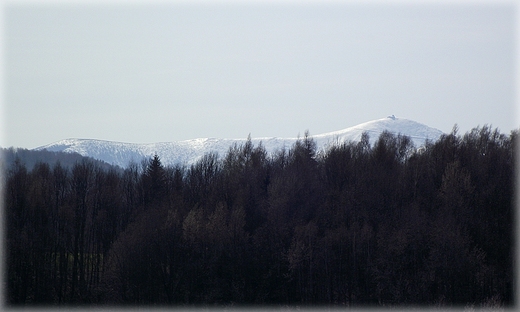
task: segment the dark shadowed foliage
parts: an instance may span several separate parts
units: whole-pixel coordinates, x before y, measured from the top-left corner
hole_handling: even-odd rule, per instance
[[[164,167],[157,155],[138,166],[132,163],[125,171],[82,158],[67,166],[44,153],[39,161],[31,160],[21,151],[8,150],[4,185],[5,229],[5,299],[8,306],[90,305],[203,306],[351,306],[514,307],[514,161],[517,131],[508,136],[484,125],[461,136],[456,130],[417,150],[408,137],[383,132],[372,147],[366,132],[359,142],[345,142],[320,152],[308,133],[290,148],[268,155],[262,145],[254,146],[249,138],[245,144],[232,146],[226,155],[207,154],[190,167]]]

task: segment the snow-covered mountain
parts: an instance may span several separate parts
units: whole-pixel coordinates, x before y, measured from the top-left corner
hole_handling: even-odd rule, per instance
[[[216,152],[220,156],[224,156],[234,143],[243,144],[248,139],[227,139],[204,138],[173,142],[169,142],[142,144],[126,143],[89,139],[67,139],[36,148],[35,150],[43,150],[67,152],[74,152],[125,168],[132,161],[138,163],[144,158],[149,158],[156,154],[160,157],[164,165],[184,164],[189,165],[194,163],[208,152]],[[370,142],[373,144],[384,130],[396,134],[400,133],[409,136],[417,147],[423,145],[426,140],[436,141],[443,133],[439,130],[411,120],[396,117],[392,115],[385,118],[371,121],[338,131],[311,136],[317,144],[318,149],[325,149],[330,145],[338,142],[353,141],[359,141],[363,132],[367,132],[370,137]],[[269,154],[285,148],[290,148],[299,138],[293,138],[264,137],[250,139],[255,147],[261,142]]]

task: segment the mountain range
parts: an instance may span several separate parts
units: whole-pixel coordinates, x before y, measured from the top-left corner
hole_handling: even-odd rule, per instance
[[[178,164],[190,166],[207,153],[216,152],[220,156],[225,156],[232,144],[244,144],[247,139],[231,139],[203,138],[172,142],[149,143],[143,144],[118,142],[92,139],[82,139],[70,138],[36,148],[34,150],[45,150],[59,152],[77,153],[83,156],[91,157],[124,168],[128,166],[131,162],[140,163],[142,159],[151,157],[157,153],[163,164],[168,166]],[[327,133],[309,136],[316,142],[318,150],[323,150],[332,144],[353,141],[359,141],[363,132],[368,132],[370,139],[370,144],[374,143],[382,132],[386,130],[395,134],[402,134],[410,137],[416,147],[424,145],[427,140],[436,141],[444,132],[418,122],[391,115],[385,118],[374,120],[341,130]],[[291,138],[264,137],[260,138],[250,138],[255,147],[261,142],[269,154],[285,148],[288,149],[297,141],[298,137]]]

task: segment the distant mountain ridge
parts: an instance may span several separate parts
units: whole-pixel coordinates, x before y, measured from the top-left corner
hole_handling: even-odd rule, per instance
[[[232,145],[245,143],[247,139],[230,139],[200,138],[183,141],[140,144],[134,143],[127,143],[90,139],[67,139],[39,147],[34,150],[45,150],[58,152],[77,153],[81,155],[91,157],[124,168],[132,161],[138,163],[144,158],[149,158],[156,154],[160,157],[164,165],[170,165],[181,164],[190,165],[194,163],[207,153],[216,152],[220,156],[224,156]],[[396,117],[392,115],[388,117],[367,122],[343,130],[310,136],[316,141],[318,150],[325,149],[332,144],[351,141],[355,142],[359,141],[363,132],[367,132],[370,137],[370,143],[374,143],[382,132],[386,130],[395,134],[408,135],[417,147],[425,144],[426,140],[435,141],[439,139],[443,132],[439,130],[411,120]],[[252,143],[256,146],[261,142],[268,153],[273,153],[284,148],[290,148],[299,138],[292,138],[263,137],[265,138],[251,138]]]

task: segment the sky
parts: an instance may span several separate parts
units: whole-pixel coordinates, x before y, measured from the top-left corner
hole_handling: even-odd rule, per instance
[[[426,4],[416,5],[405,2],[379,3],[306,1],[297,5],[292,1],[261,1],[246,5],[235,2],[200,2],[194,3],[162,1],[149,4],[137,1],[130,4],[115,2],[109,4],[81,2],[70,4],[62,2],[7,2],[2,9],[2,135],[0,146],[33,148],[68,138],[84,138],[137,143],[169,142],[200,138],[295,137],[308,130],[311,135],[339,130],[389,115],[414,120],[449,133],[456,123],[461,134],[486,123],[506,134],[520,127],[517,110],[516,69],[517,16],[515,2],[470,2],[455,3],[430,1]]]

